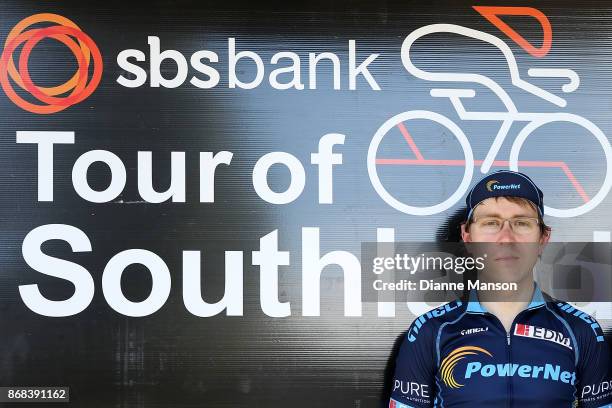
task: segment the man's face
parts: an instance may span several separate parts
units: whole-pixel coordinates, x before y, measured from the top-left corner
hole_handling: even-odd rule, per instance
[[[539,218],[536,210],[530,206],[514,203],[503,197],[486,199],[475,207],[472,217],[473,222],[467,232],[465,225],[461,226],[462,240],[468,244],[468,249],[476,256],[481,256],[486,252],[485,263],[485,268],[480,272],[479,279],[489,282],[514,282],[519,283],[532,278],[532,270],[545,245],[549,240],[550,236],[548,232],[542,234],[539,226],[529,233],[513,230],[509,220],[505,222],[502,220],[518,217]],[[503,221],[500,231],[492,233],[489,229],[479,227],[478,221],[485,217],[494,217]]]

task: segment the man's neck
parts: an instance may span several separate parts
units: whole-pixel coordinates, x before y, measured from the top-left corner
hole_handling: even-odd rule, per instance
[[[508,291],[498,291],[494,293],[492,291],[484,292],[479,292],[479,301],[486,310],[500,319],[506,330],[509,332],[514,318],[529,305],[530,301],[534,295],[535,287],[533,279],[530,279],[523,283],[518,283],[518,290]]]

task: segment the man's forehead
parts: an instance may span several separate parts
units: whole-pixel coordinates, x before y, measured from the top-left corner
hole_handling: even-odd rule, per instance
[[[474,209],[474,215],[487,216],[495,216],[504,217],[509,215],[512,216],[532,216],[537,217],[537,211],[531,206],[529,204],[523,205],[513,202],[502,197],[495,198],[491,197],[484,200],[477,205]]]

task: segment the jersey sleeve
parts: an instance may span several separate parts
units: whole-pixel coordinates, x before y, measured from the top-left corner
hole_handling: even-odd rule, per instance
[[[388,408],[426,408],[433,407],[435,396],[435,386],[434,382],[436,361],[435,348],[435,338],[431,325],[423,325],[418,332],[414,330],[414,322],[404,337],[396,360],[391,397]]]
[[[610,348],[606,341],[600,326],[596,322],[577,333],[579,348],[579,360],[577,370],[577,387],[576,396],[579,402],[579,407],[584,408],[612,408],[612,370],[610,356]]]

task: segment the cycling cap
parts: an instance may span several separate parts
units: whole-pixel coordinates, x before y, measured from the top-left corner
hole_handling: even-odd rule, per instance
[[[486,176],[482,179],[471,189],[466,198],[467,209],[466,210],[466,220],[469,220],[475,207],[484,200],[491,197],[507,196],[522,197],[534,203],[541,217],[544,215],[543,193],[528,176],[522,173],[509,170],[499,170]]]

